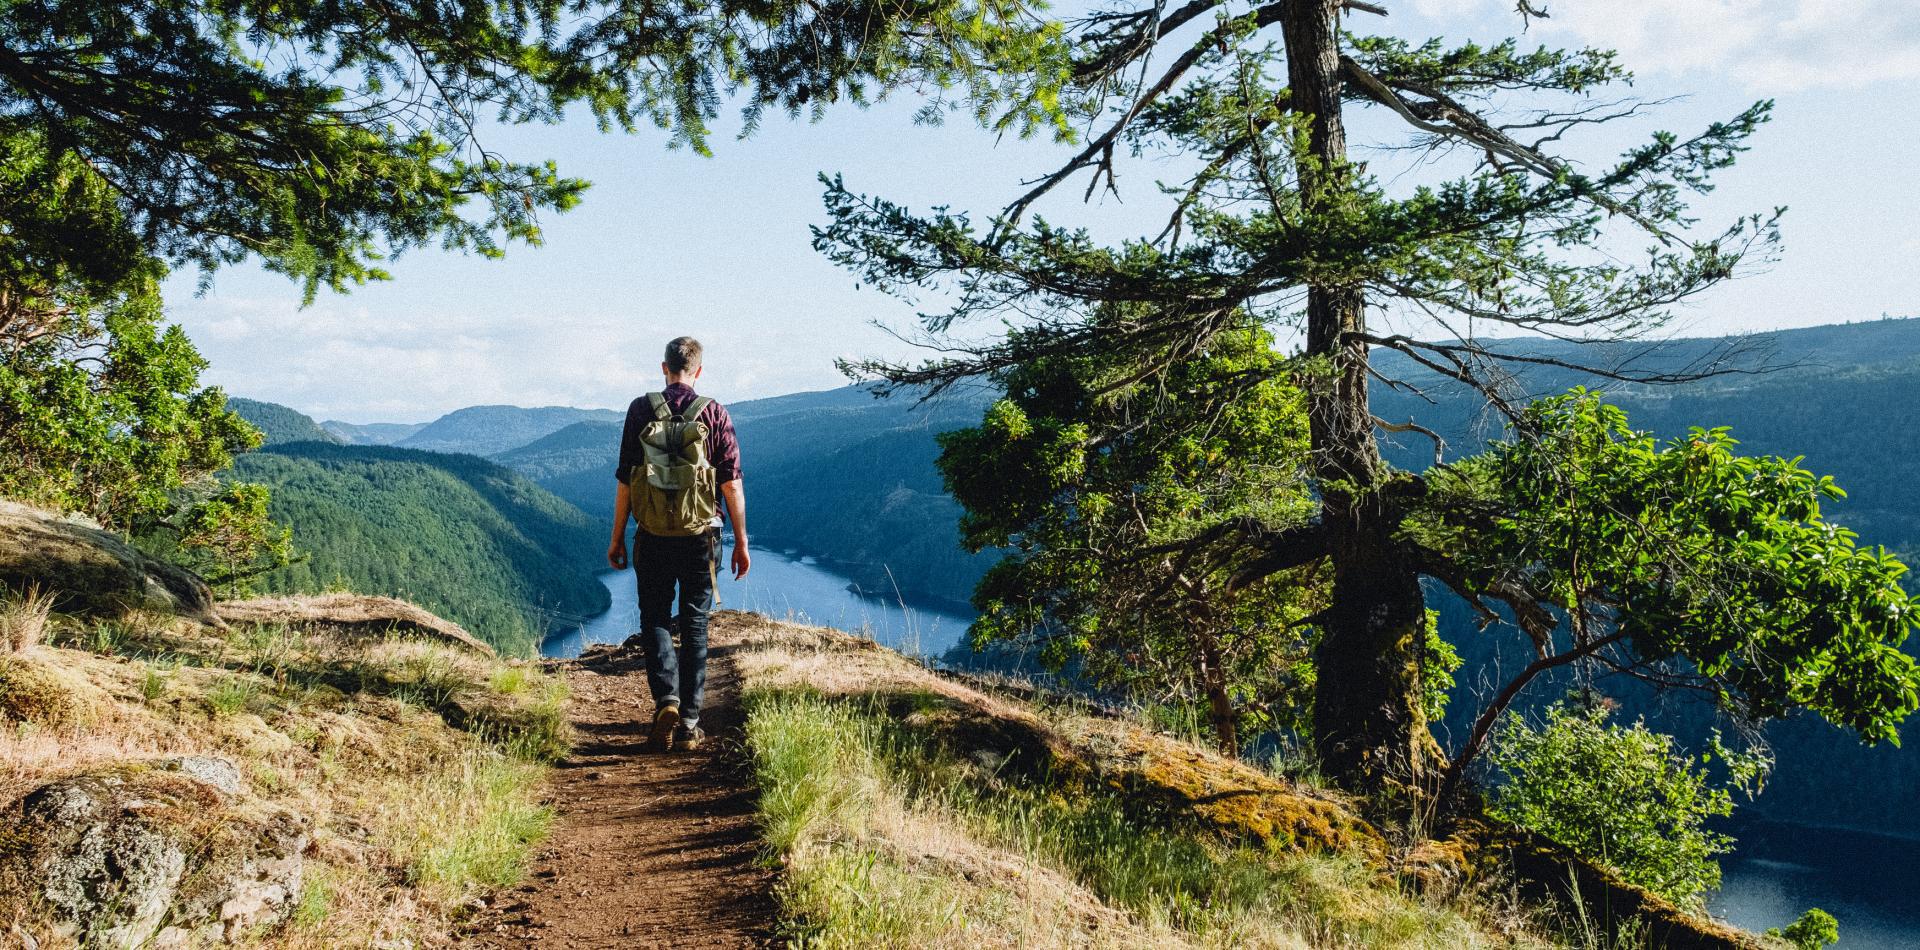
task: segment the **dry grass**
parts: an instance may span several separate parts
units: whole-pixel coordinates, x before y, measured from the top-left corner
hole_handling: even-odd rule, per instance
[[[36,586],[30,586],[18,595],[7,594],[0,597],[0,653],[17,653],[26,651],[41,642],[48,626],[54,599],[52,593],[44,593]]]
[[[244,626],[221,632],[190,623],[79,624],[54,618],[45,644],[28,655],[0,656],[0,809],[50,778],[130,759],[184,755],[216,755],[236,762],[254,799],[308,817],[314,830],[307,882],[290,925],[257,937],[254,945],[300,947],[446,945],[465,901],[515,880],[552,817],[543,805],[545,763],[565,750],[564,685],[529,665],[506,663],[459,646],[274,626]],[[59,676],[52,691],[85,715],[24,715],[8,703],[20,670]]]

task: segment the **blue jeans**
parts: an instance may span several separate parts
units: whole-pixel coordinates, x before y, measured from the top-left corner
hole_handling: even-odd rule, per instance
[[[720,532],[716,529],[701,535],[682,537],[655,536],[642,531],[636,533],[632,559],[636,577],[641,626],[640,637],[647,665],[649,688],[657,706],[678,705],[685,728],[696,726],[704,697],[708,648],[708,620],[713,605],[714,581],[720,546]],[[676,651],[673,635],[677,632],[680,640]],[[674,614],[677,587],[678,615]]]

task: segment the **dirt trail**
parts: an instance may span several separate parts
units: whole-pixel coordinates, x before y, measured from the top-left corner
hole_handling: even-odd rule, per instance
[[[701,719],[709,738],[698,751],[654,754],[642,748],[652,707],[639,650],[599,651],[563,666],[572,688],[572,721],[578,734],[574,754],[556,770],[554,794],[558,817],[555,833],[525,885],[504,894],[473,922],[462,945],[495,947],[700,949],[770,946],[773,942],[772,873],[758,862],[753,790],[739,753],[742,726],[733,654],[739,647],[716,622],[710,653],[707,704]]]

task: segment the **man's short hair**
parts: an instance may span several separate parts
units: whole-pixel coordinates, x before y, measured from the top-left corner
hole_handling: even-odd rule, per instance
[[[665,350],[665,363],[668,371],[676,374],[690,372],[702,366],[702,345],[695,339],[689,336],[682,336],[668,343]]]

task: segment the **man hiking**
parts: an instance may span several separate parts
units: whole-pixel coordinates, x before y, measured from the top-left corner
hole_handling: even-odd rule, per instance
[[[635,399],[628,408],[619,453],[613,531],[607,559],[616,570],[627,566],[626,526],[630,515],[638,524],[633,553],[641,626],[637,637],[646,657],[649,686],[655,705],[648,746],[651,751],[696,749],[704,738],[698,723],[704,694],[708,645],[707,634],[721,540],[721,498],[735,537],[730,567],[736,579],[746,577],[750,564],[738,441],[729,415],[722,404],[696,394],[693,385],[702,372],[702,346],[690,336],[668,342],[663,363],[665,390]]]

